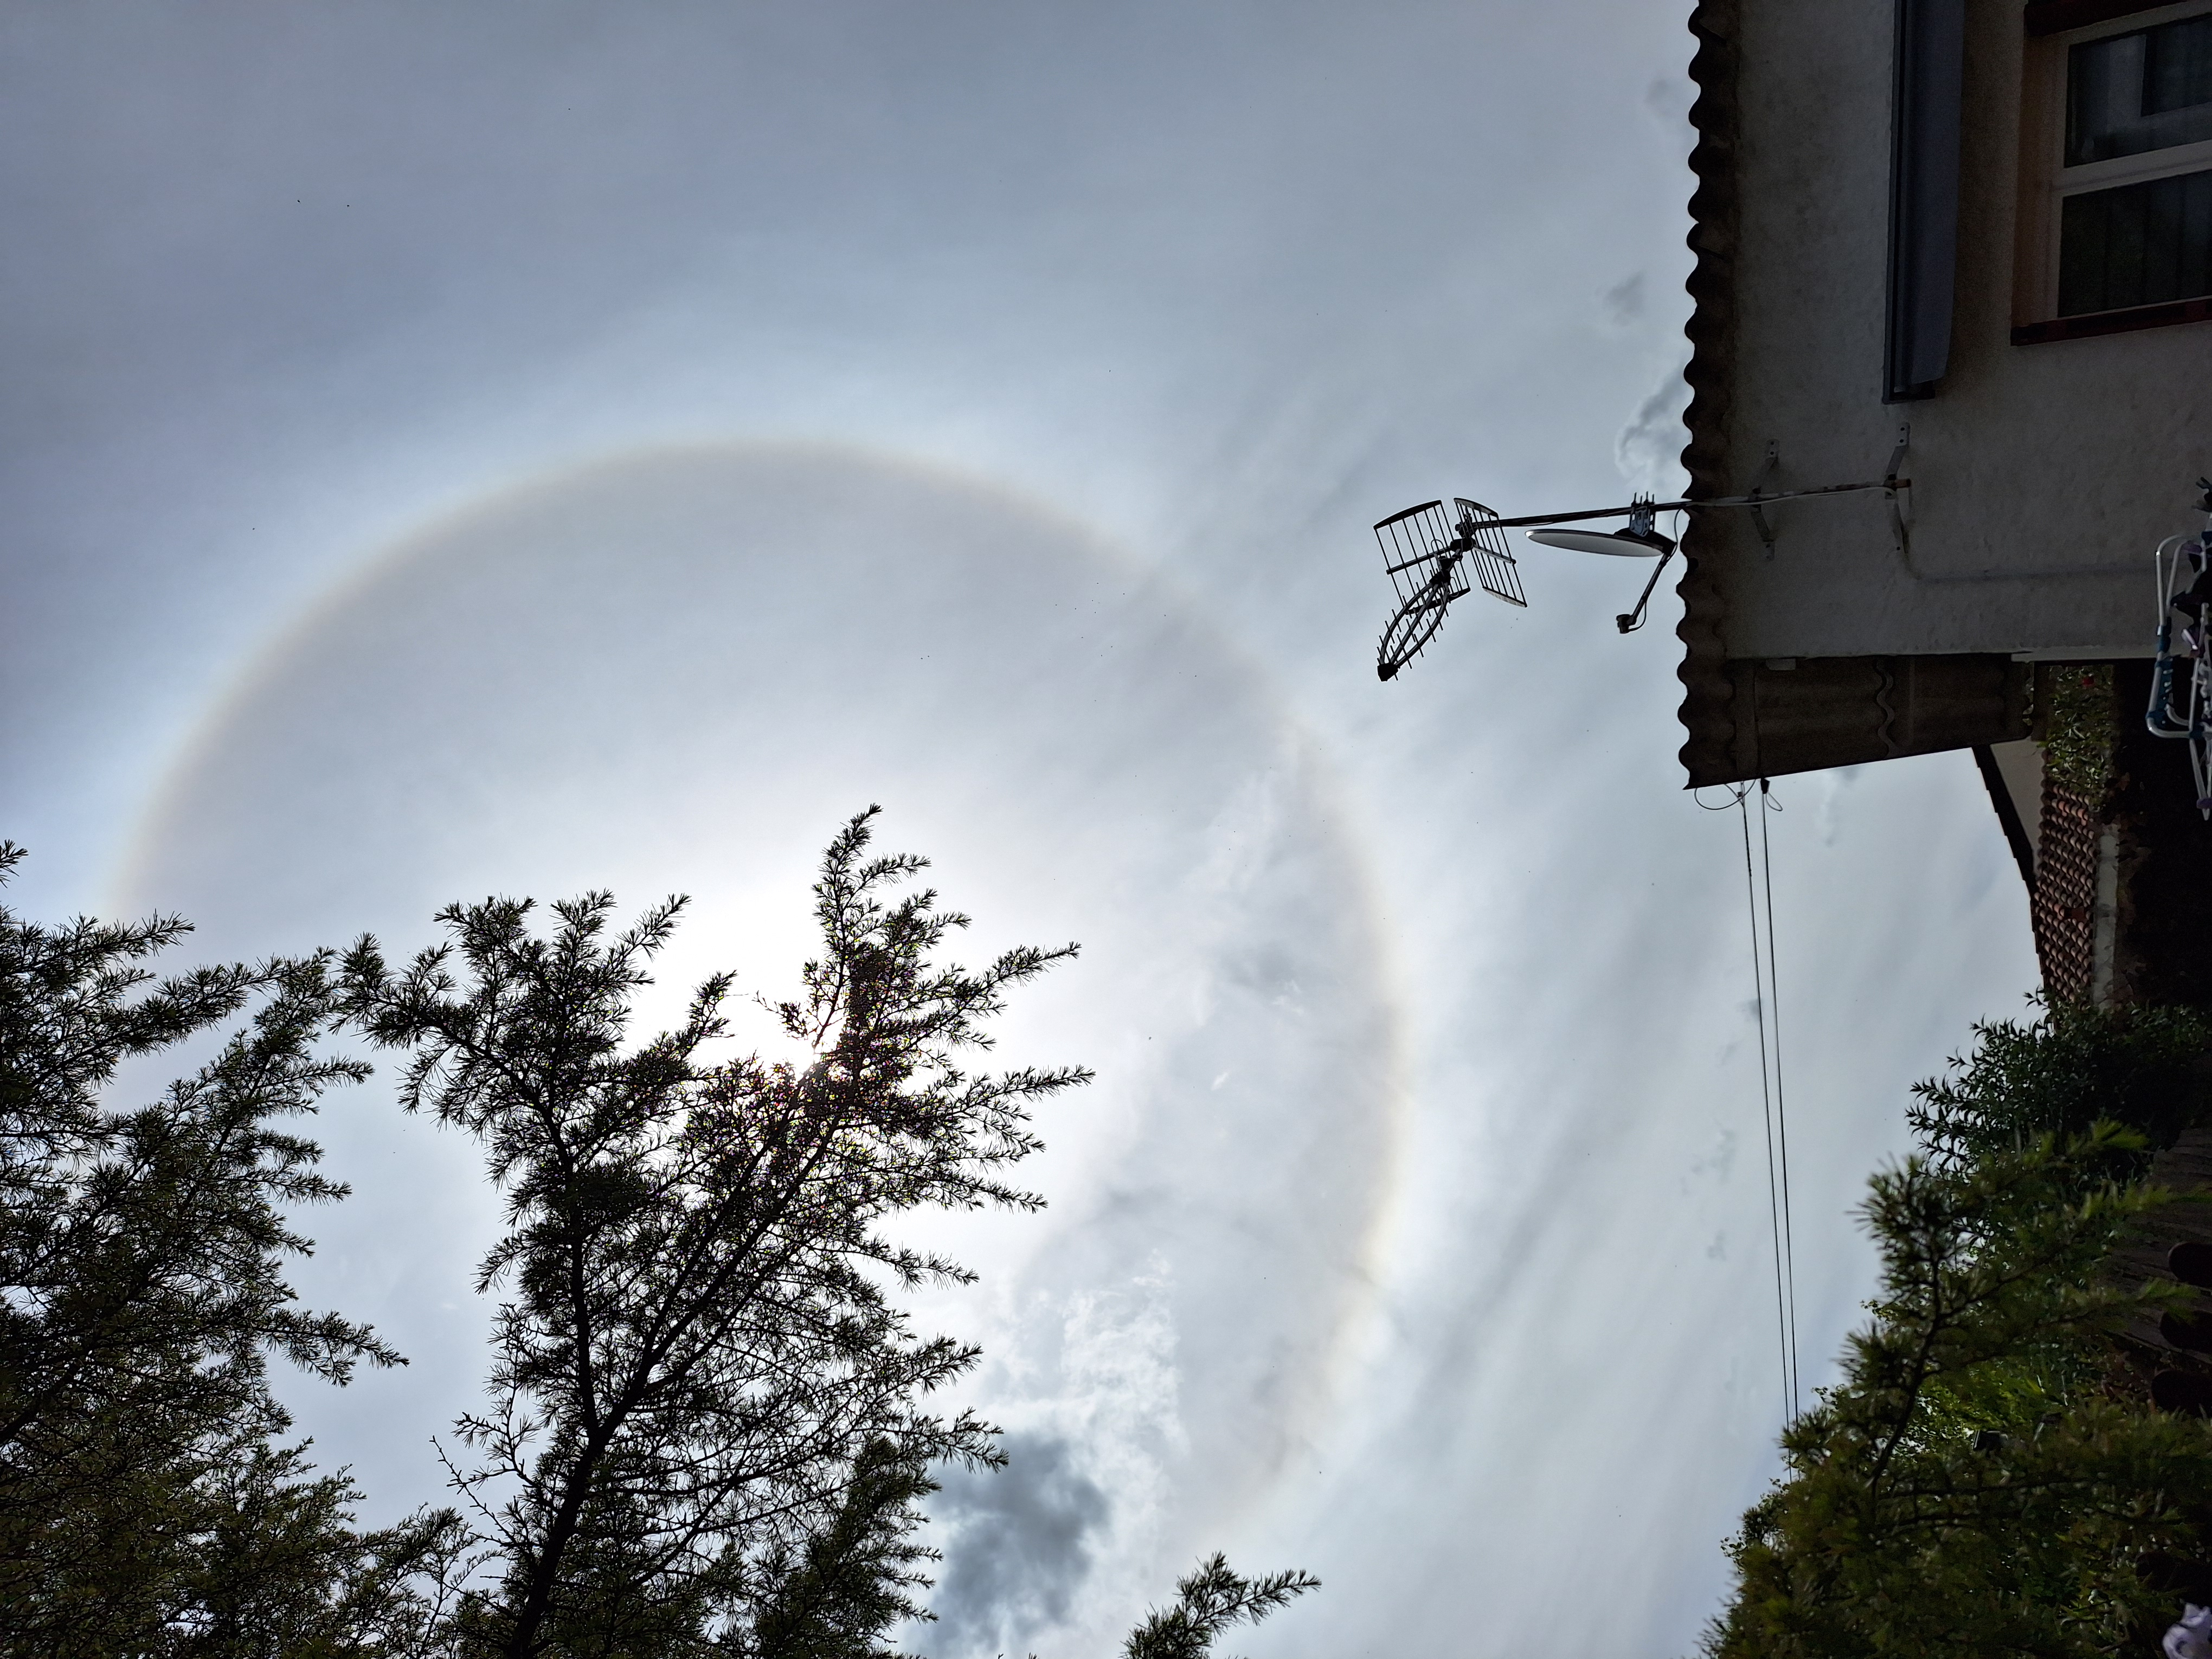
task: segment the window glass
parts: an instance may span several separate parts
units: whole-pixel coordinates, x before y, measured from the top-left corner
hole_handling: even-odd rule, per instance
[[[2065,165],[2075,166],[2212,138],[2212,14],[2082,43],[2069,49]]]
[[[2109,190],[2081,192],[2064,198],[2062,209],[2058,315],[2071,316],[2191,298],[2212,293],[2212,171],[2165,177]]]

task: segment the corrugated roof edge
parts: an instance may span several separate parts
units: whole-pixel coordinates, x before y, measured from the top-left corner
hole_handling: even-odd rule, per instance
[[[1726,494],[1726,434],[1734,352],[1733,261],[1736,229],[1736,49],[1738,12],[1735,0],[1704,0],[1692,9],[1687,27],[1698,43],[1688,71],[1698,91],[1688,114],[1696,137],[1689,163],[1696,181],[1689,204],[1692,224],[1686,242],[1696,258],[1685,286],[1694,305],[1685,331],[1692,349],[1684,374],[1692,393],[1683,418],[1691,435],[1681,453],[1691,498]],[[1679,754],[1692,786],[1728,771],[1735,728],[1721,628],[1726,609],[1705,558],[1720,532],[1708,515],[1692,514],[1683,538],[1685,568],[1677,588],[1685,607],[1676,631],[1686,649],[1677,672],[1686,691],[1678,715],[1688,736]]]

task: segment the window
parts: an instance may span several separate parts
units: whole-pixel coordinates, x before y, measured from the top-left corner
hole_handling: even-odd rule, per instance
[[[1885,340],[1884,401],[1890,404],[1935,395],[1948,368],[1956,283],[1966,8],[1965,0],[1896,0],[1892,113],[1889,247]]]
[[[2119,5],[2098,5],[2106,21],[2030,40],[2020,323],[2014,337],[2022,343],[2212,318],[2212,9],[2198,5],[2163,7],[2111,18]],[[2028,27],[2078,18],[2087,8],[2074,3],[2028,7]]]

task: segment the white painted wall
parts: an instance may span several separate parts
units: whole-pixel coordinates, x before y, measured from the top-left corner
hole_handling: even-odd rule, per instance
[[[1902,422],[1911,422],[1911,568],[1898,555],[1880,494],[1774,507],[1778,552],[1769,562],[1745,514],[1731,514],[1717,575],[1729,604],[1722,635],[1729,658],[1981,652],[2146,655],[2154,623],[2149,550],[2160,538],[2195,527],[2192,481],[2212,468],[2212,323],[2021,347],[2010,343],[2021,142],[2023,44],[2019,0],[1970,0],[1958,299],[1949,374],[1935,398],[1889,406],[1881,402],[1893,15],[1888,0],[1744,0],[1739,76],[1740,158],[1735,388],[1726,437],[1730,489],[1748,486],[1771,440],[1779,446],[1771,489],[1880,477]],[[2038,575],[2086,565],[2116,574]]]

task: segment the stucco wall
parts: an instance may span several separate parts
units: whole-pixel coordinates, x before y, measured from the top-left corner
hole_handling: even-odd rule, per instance
[[[1773,440],[1779,459],[1769,489],[1879,478],[1902,422],[1911,424],[1911,567],[1898,554],[1880,494],[1772,507],[1778,550],[1770,562],[1744,513],[1711,514],[1702,543],[1722,605],[1721,643],[1729,659],[1941,653],[2148,653],[2153,618],[2148,552],[2160,538],[2194,527],[2192,480],[2212,469],[2212,323],[2027,346],[2011,344],[2023,47],[2020,0],[1969,0],[1957,305],[1949,370],[1937,397],[1891,406],[1881,402],[1887,225],[1893,13],[1889,0],[1741,0],[1737,37],[1733,348],[1721,434],[1725,487],[1744,489]],[[2035,578],[2034,573],[2087,565],[2113,574]]]

